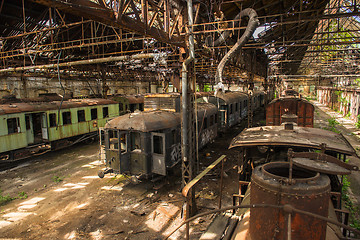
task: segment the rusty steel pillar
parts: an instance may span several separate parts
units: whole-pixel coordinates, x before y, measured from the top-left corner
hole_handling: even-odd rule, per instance
[[[250,204],[255,204],[290,205],[295,208],[327,217],[330,197],[330,178],[326,175],[298,168],[291,169],[288,162],[272,162],[255,168],[252,176],[250,194]],[[311,216],[304,215],[297,213],[292,213],[289,220],[289,215],[280,209],[270,208],[255,208],[250,210],[250,234],[252,240],[275,239],[288,239],[289,234],[292,240],[314,239],[321,240],[325,240],[327,224],[326,222]]]

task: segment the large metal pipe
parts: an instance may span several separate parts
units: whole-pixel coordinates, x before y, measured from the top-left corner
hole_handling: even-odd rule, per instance
[[[123,56],[110,57],[94,59],[82,60],[76,61],[51,64],[33,66],[19,67],[0,69],[0,73],[10,72],[23,71],[29,70],[44,69],[48,69],[62,67],[67,67],[81,65],[95,64],[108,62],[125,61],[140,59],[153,58],[161,53],[147,53],[145,54],[139,54],[128,56],[129,55]]]
[[[183,62],[182,67],[182,117],[183,121],[182,134],[182,144],[183,162],[189,161],[189,145],[188,147],[189,139],[188,133],[189,127],[189,113],[188,111],[189,107],[188,86],[187,73],[188,69],[187,67],[195,58],[194,41],[194,37],[192,33],[193,17],[193,13],[192,0],[187,0],[188,15],[189,27],[189,57]]]
[[[219,63],[215,77],[215,82],[216,84],[220,82],[222,82],[222,75],[223,69],[227,61],[232,57],[235,52],[245,45],[252,35],[259,24],[258,16],[257,15],[256,11],[250,8],[248,8],[243,10],[238,14],[239,18],[248,17],[249,17],[249,21],[245,31],[243,35],[241,37],[236,43],[223,58]]]

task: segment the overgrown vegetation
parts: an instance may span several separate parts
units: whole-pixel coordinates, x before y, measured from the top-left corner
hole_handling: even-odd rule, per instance
[[[337,130],[335,126],[339,124],[339,123],[334,117],[329,119],[328,118],[329,127],[328,127],[324,129],[332,131],[336,133],[340,133],[341,132]]]
[[[357,122],[355,124],[356,128],[360,128],[360,115],[358,115],[357,118]]]
[[[52,177],[52,181],[54,182],[58,182],[56,183],[63,181],[64,178],[62,177],[60,177],[56,175]]]
[[[4,205],[13,200],[18,199],[26,199],[28,197],[27,193],[23,191],[18,193],[18,196],[16,197],[11,197],[9,194],[5,195],[2,194],[2,190],[0,190],[0,206]]]
[[[344,202],[345,207],[349,210],[350,214],[350,226],[359,230],[360,230],[360,218],[359,207],[354,206],[354,205],[350,198],[348,194],[348,190],[350,187],[350,183],[346,176],[344,176],[343,179],[343,184],[342,189],[343,195],[342,193],[342,198]]]

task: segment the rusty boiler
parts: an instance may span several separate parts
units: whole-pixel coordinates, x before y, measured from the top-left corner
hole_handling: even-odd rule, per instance
[[[328,216],[328,212],[330,193],[330,181],[328,176],[318,173],[299,168],[292,168],[291,180],[289,177],[289,162],[274,162],[256,167],[253,173],[251,183],[250,204],[263,204],[282,205],[289,204],[295,208],[310,212],[326,217]],[[287,239],[287,217],[282,210],[273,208],[255,208],[250,210],[250,235],[252,240],[280,239],[279,240]],[[325,240],[327,227],[326,222],[320,220],[309,216],[293,213],[291,216],[291,240],[297,240],[312,239]]]

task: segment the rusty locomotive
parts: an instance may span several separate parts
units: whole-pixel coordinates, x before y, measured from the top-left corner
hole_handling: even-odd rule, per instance
[[[137,112],[124,115],[116,118],[108,122],[105,126],[102,134],[103,136],[101,143],[104,154],[106,169],[99,171],[99,177],[104,177],[104,174],[111,172],[140,176],[150,176],[155,174],[164,176],[167,175],[167,171],[177,164],[181,159],[181,117],[179,113],[180,107],[180,96],[177,94],[159,94],[146,96],[144,102],[144,112]],[[248,95],[241,92],[227,92],[214,97],[210,96],[201,96],[196,103],[197,108],[196,121],[194,121],[194,127],[199,149],[214,139],[217,135],[219,130],[223,130],[232,126],[240,122],[247,115],[248,101],[250,101],[254,110],[264,104],[264,94],[259,93],[254,94],[250,99]]]

